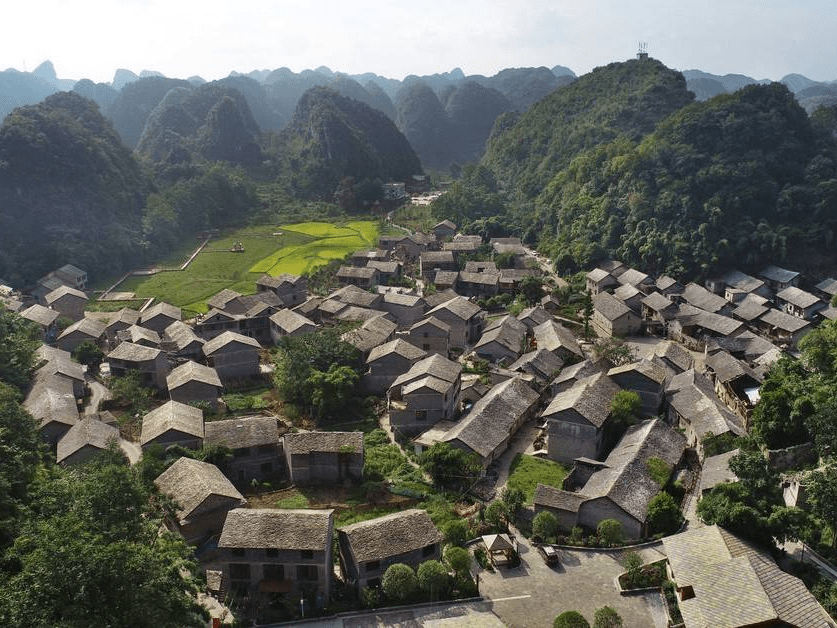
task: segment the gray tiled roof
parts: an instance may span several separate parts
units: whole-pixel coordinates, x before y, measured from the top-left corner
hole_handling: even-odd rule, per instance
[[[139,344],[144,341],[147,345],[160,346],[160,335],[154,331],[138,325],[131,325],[125,329],[117,332],[117,336],[123,341]]]
[[[180,308],[165,302],[159,302],[141,313],[141,322],[143,323],[155,317],[161,315],[176,320],[181,320],[182,316]]]
[[[277,420],[272,417],[254,416],[205,422],[205,444],[222,444],[234,449],[245,447],[255,447],[263,445],[273,445],[278,444],[280,437]]]
[[[190,360],[173,369],[166,378],[167,388],[171,391],[189,382],[195,381],[217,387],[222,389],[222,383],[215,369],[195,362]]]
[[[734,450],[705,458],[702,465],[700,477],[701,492],[707,490],[723,482],[732,482],[737,481],[737,477],[729,468],[729,460],[740,452],[739,448]]]
[[[583,358],[584,355],[577,341],[571,331],[562,325],[553,320],[549,320],[535,327],[533,331],[536,341],[538,347],[552,351],[556,351],[562,348],[578,356]]]
[[[381,560],[414,551],[442,541],[443,536],[435,526],[425,510],[409,509],[373,519],[349,525],[338,529],[347,539],[356,563],[360,564],[372,561]]]
[[[651,475],[647,462],[652,458],[662,460],[673,469],[681,459],[686,446],[686,441],[684,437],[665,423],[657,419],[652,419],[630,427],[604,462],[609,467],[594,472],[581,490],[592,499],[605,495],[639,522],[645,521],[648,503],[662,488]]]
[[[331,452],[350,451],[361,454],[364,450],[363,437],[363,432],[323,432],[315,431],[309,432],[285,433],[284,438],[284,447],[286,455],[303,454],[313,452]]]
[[[763,269],[759,274],[762,277],[774,282],[785,283],[789,282],[799,276],[799,272],[789,270],[776,266],[772,265]]]
[[[191,327],[181,321],[175,321],[166,328],[164,333],[166,338],[170,341],[174,343],[178,350],[184,350],[190,343],[197,342],[202,345],[206,342],[197,335]]]
[[[763,281],[739,271],[733,270],[724,274],[721,279],[728,286],[745,292],[750,293],[761,288],[765,285]]]
[[[117,427],[106,424],[99,420],[87,417],[74,424],[58,442],[57,449],[56,461],[60,463],[83,447],[87,445],[100,449],[106,449],[111,441],[119,441],[119,431]]]
[[[62,297],[67,295],[71,295],[79,299],[88,300],[87,295],[80,290],[64,285],[63,285],[46,294],[44,298],[47,304],[50,305]]]
[[[374,348],[370,353],[366,361],[367,364],[390,354],[397,354],[409,360],[417,360],[426,356],[426,352],[416,347],[410,343],[400,338],[394,340]]]
[[[563,365],[563,361],[552,352],[545,349],[538,349],[524,354],[516,361],[507,368],[511,371],[522,371],[530,373],[542,381],[546,379],[556,372],[560,370]]]
[[[794,333],[806,327],[810,326],[811,323],[799,317],[788,314],[779,310],[771,309],[761,316],[761,321],[782,331]]]
[[[641,303],[650,309],[656,312],[663,312],[674,305],[672,301],[665,296],[658,292],[654,292],[649,295],[641,299]]]
[[[609,321],[615,321],[622,317],[631,313],[631,310],[622,301],[610,294],[605,292],[599,292],[593,299],[594,309],[601,314]]]
[[[446,311],[451,313],[462,320],[466,321],[477,315],[482,310],[479,306],[460,296],[456,297],[437,306],[427,313],[431,316],[437,316],[442,312]]]
[[[538,484],[535,489],[533,501],[534,506],[541,506],[573,512],[577,512],[579,507],[588,497],[582,493],[571,492],[550,486]]]
[[[711,332],[726,336],[731,335],[744,328],[744,323],[729,317],[703,310],[699,308],[685,304],[681,304],[675,317],[683,327],[692,326],[700,327]]]
[[[292,310],[286,309],[282,309],[270,316],[270,322],[286,333],[291,333],[306,326],[317,327],[315,323],[306,317]]]
[[[636,286],[647,283],[651,283],[651,279],[647,274],[632,268],[628,268],[616,278],[620,284],[630,284]]]
[[[577,381],[573,387],[557,395],[543,412],[542,417],[549,419],[559,413],[572,409],[582,416],[592,425],[598,428],[602,427],[611,413],[611,402],[621,388],[603,373],[598,373]]]
[[[241,296],[241,293],[225,288],[206,301],[208,308],[216,308],[222,310],[224,310],[229,303]]]
[[[150,412],[143,418],[140,443],[145,444],[169,430],[174,430],[202,439],[204,435],[204,423],[202,410],[186,404],[170,400],[158,408]]]
[[[449,334],[450,332],[450,326],[446,323],[433,316],[431,316],[414,324],[410,329],[411,332],[420,329],[425,326],[429,325],[437,328],[443,332]]]
[[[818,303],[822,303],[820,299],[814,295],[799,288],[791,286],[782,290],[776,295],[778,299],[782,300],[803,309],[810,307]]]
[[[458,363],[450,360],[438,354],[434,354],[415,363],[408,372],[401,375],[393,382],[392,386],[398,386],[424,377],[429,376],[448,382],[454,382],[460,378],[462,370],[462,366]]]
[[[295,509],[238,509],[229,511],[218,544],[218,548],[235,548],[326,551],[331,538],[333,510]]]
[[[654,355],[669,362],[680,369],[681,372],[692,368],[694,364],[694,359],[691,353],[683,347],[674,341],[666,340],[657,344],[654,349]]]
[[[225,498],[230,501],[232,505],[244,505],[247,501],[215,465],[195,460],[185,457],[181,457],[153,481],[160,491],[172,497],[178,505],[178,516],[182,523],[186,522],[191,514],[209,497],[213,495]]]
[[[691,282],[685,286],[683,297],[690,305],[708,312],[717,312],[727,305],[727,301],[722,297],[711,292],[702,286]]]
[[[248,346],[258,351],[262,348],[258,341],[254,339],[232,331],[226,331],[208,341],[204,344],[204,354],[210,356],[221,348],[234,343]]]
[[[717,380],[723,383],[730,382],[741,377],[748,377],[756,383],[760,382],[762,378],[751,369],[748,365],[733,357],[729,352],[723,350],[706,357],[705,363],[715,374]]]
[[[47,327],[53,324],[59,316],[58,312],[45,307],[39,304],[34,304],[19,313],[21,317],[34,322],[44,327]]]
[[[648,358],[635,362],[611,368],[608,372],[608,376],[612,377],[627,373],[638,373],[662,387],[667,375],[666,369]]]
[[[72,382],[64,378],[53,375],[38,380],[35,385],[31,388],[24,401],[23,406],[39,423],[41,428],[53,422],[71,426],[77,422],[79,416],[78,409],[74,395]]]
[[[162,353],[160,349],[136,344],[129,342],[121,342],[117,347],[108,354],[108,359],[114,359],[131,362],[140,362],[153,361]]]
[[[474,404],[467,416],[463,419],[443,437],[444,441],[458,440],[482,457],[487,457],[498,448],[503,441],[510,438],[514,424],[537,403],[540,395],[518,378],[513,378],[495,386],[484,396]]]
[[[749,298],[754,295],[749,295],[741,301],[732,313],[735,317],[744,321],[750,322],[758,318],[768,311],[769,307],[757,299]]]
[[[831,296],[837,295],[837,279],[828,278],[816,284],[815,288]]]

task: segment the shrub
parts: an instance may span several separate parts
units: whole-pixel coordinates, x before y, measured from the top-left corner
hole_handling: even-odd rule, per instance
[[[382,579],[382,587],[384,592],[389,599],[399,602],[406,601],[414,597],[418,589],[418,580],[416,575],[412,568],[405,564],[401,563],[396,563],[387,568]]]
[[[570,610],[562,613],[555,618],[553,628],[590,628],[590,624],[581,614],[574,610]]]
[[[443,527],[442,531],[446,543],[457,546],[463,545],[467,539],[469,528],[467,522],[462,519],[458,519],[449,522]]]
[[[612,607],[605,606],[595,611],[593,628],[622,628],[623,624],[623,621],[621,617]]]
[[[661,533],[665,534],[669,534],[677,531],[681,525],[684,519],[679,506],[668,492],[660,492],[649,501],[647,509],[647,520],[651,534]]]
[[[626,569],[626,579],[629,587],[635,587],[641,572],[643,562],[642,558],[635,552],[628,552],[625,556],[622,563],[624,568]]]
[[[602,543],[609,545],[614,545],[622,541],[623,537],[623,533],[621,524],[618,520],[612,519],[604,519],[597,525],[597,534]]]
[[[458,576],[468,574],[471,562],[470,554],[466,549],[455,546],[448,546],[444,552],[444,560]]]
[[[526,497],[524,491],[520,488],[507,486],[502,490],[501,499],[507,506],[509,511],[512,515],[518,511],[523,506]]]
[[[420,564],[417,573],[417,579],[419,588],[433,600],[446,597],[450,586],[450,577],[446,568],[438,560],[429,560]]]
[[[532,527],[533,535],[537,537],[543,542],[547,542],[554,537],[558,528],[558,522],[555,516],[551,513],[547,511],[542,511],[534,516]]]
[[[486,507],[484,513],[485,521],[495,529],[501,532],[506,532],[509,516],[509,511],[508,507],[503,501],[495,500]]]

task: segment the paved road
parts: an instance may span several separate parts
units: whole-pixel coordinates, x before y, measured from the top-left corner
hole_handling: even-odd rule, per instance
[[[506,625],[512,628],[543,628],[551,625],[557,615],[566,610],[576,610],[585,616],[591,624],[596,610],[606,605],[613,607],[623,619],[625,628],[665,628],[667,619],[661,597],[658,593],[632,596],[620,596],[614,580],[624,569],[619,562],[619,556],[608,553],[560,550],[560,566],[548,567],[534,548],[519,534],[521,565],[513,569],[501,568],[494,573],[479,570],[481,594],[492,601],[492,609]],[[658,560],[659,552],[653,548],[643,553],[643,559]]]

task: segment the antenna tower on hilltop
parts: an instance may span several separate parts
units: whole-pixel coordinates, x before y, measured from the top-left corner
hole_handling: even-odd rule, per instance
[[[639,42],[639,49],[637,55],[637,60],[648,60],[648,44],[645,42]]]

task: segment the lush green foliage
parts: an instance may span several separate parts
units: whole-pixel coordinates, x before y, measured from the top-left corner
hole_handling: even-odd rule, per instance
[[[532,524],[532,529],[533,535],[545,542],[549,542],[555,535],[558,529],[558,522],[555,516],[550,511],[541,511],[534,516]]]
[[[452,545],[445,548],[444,553],[444,560],[458,576],[467,574],[470,568],[471,560],[468,550],[457,546]]]
[[[647,507],[647,522],[650,534],[670,534],[676,532],[680,527],[684,519],[679,506],[668,492],[661,491],[650,500]]]
[[[406,601],[415,596],[419,586],[418,580],[416,574],[411,567],[402,563],[396,563],[387,568],[382,579],[382,587],[384,592],[389,599],[401,602]]]
[[[600,521],[596,530],[598,536],[604,544],[609,545],[617,544],[623,540],[624,535],[621,523],[615,519],[605,519]]]
[[[417,570],[417,579],[420,590],[430,597],[432,600],[442,598],[446,596],[451,583],[448,571],[441,562],[434,560],[428,560],[421,563]]]
[[[495,500],[488,504],[484,511],[485,522],[491,526],[496,533],[501,533],[506,532],[508,528],[508,524],[511,514],[508,505],[501,500]]]
[[[611,415],[614,421],[619,424],[625,426],[634,424],[638,420],[641,407],[641,400],[639,396],[636,392],[627,390],[620,390],[614,397],[611,403]],[[668,474],[666,472],[666,480]]]
[[[612,607],[605,606],[595,611],[593,628],[622,628],[623,624],[623,621],[621,617]]]
[[[459,546],[463,545],[468,538],[469,528],[467,521],[462,519],[456,519],[447,523],[442,530],[444,536],[445,542],[451,545]]]
[[[40,343],[38,339],[38,330],[34,324],[0,306],[0,380],[22,390],[28,385],[34,364],[36,350]]]
[[[553,628],[590,628],[590,624],[579,612],[572,610],[568,611],[565,611],[556,617],[553,624]]]
[[[516,454],[510,465],[507,487],[521,489],[525,496],[525,503],[531,504],[537,483],[560,488],[567,473],[568,469],[559,463],[544,459],[522,454]]]
[[[481,464],[475,455],[466,453],[460,449],[456,448],[445,442],[439,442],[424,451],[420,457],[420,465],[431,477],[436,485],[445,487],[456,488],[469,486],[479,475]]]

